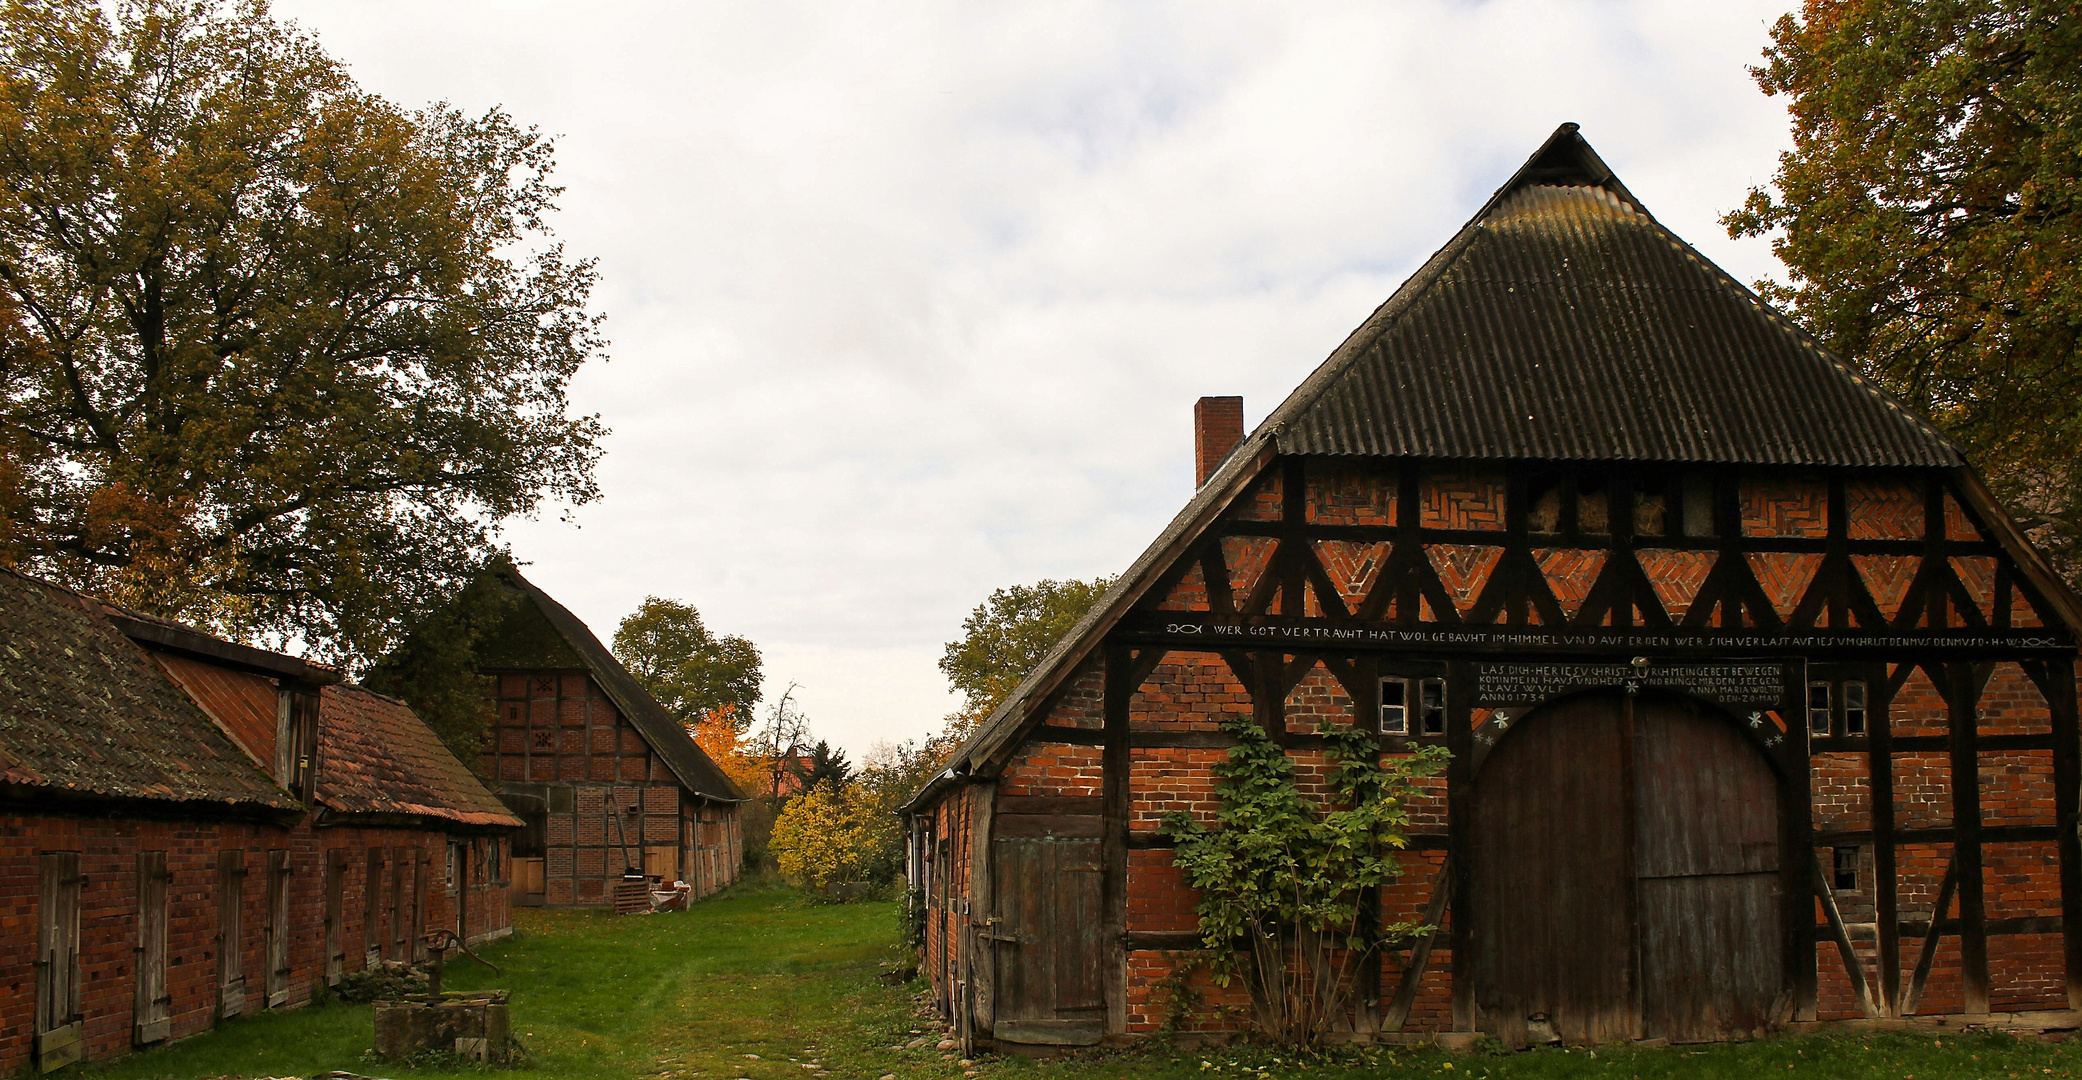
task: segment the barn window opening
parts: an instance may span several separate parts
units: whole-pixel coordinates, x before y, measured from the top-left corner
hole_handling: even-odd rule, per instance
[[[1846,734],[1857,735],[1865,734],[1867,730],[1867,687],[1863,681],[1845,681],[1843,688],[1843,705],[1845,728]]]
[[[1825,682],[1810,683],[1808,690],[1808,720],[1811,734],[1828,736],[1832,730],[1832,718],[1830,685]]]
[[[1610,533],[1610,506],[1607,492],[1601,477],[1580,476],[1578,480],[1577,521],[1577,532],[1590,535],[1606,535]]]
[[[1423,679],[1420,686],[1420,702],[1422,730],[1425,735],[1443,735],[1446,730],[1445,685],[1444,679]]]
[[[1686,537],[1703,538],[1714,536],[1713,485],[1710,477],[1695,474],[1684,477],[1682,488],[1682,511],[1683,533]]]
[[[1403,679],[1382,679],[1381,685],[1380,730],[1383,734],[1405,735],[1409,733],[1408,686]]]
[[[1833,848],[1833,861],[1832,888],[1837,892],[1856,891],[1859,887],[1859,876],[1860,848],[1853,846],[1841,846]]]
[[[1561,532],[1562,485],[1560,473],[1549,473],[1533,477],[1527,484],[1527,527],[1530,532],[1545,534]]]

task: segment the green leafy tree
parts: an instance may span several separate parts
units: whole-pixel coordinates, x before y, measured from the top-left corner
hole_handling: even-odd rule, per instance
[[[713,635],[693,605],[649,595],[636,612],[623,619],[613,637],[613,652],[634,677],[675,716],[691,727],[714,715],[724,718],[740,733],[750,728],[761,695],[762,661],[756,645],[743,637]]]
[[[150,611],[236,634],[294,635],[336,658],[370,658],[396,644],[403,622],[458,590],[495,549],[498,522],[533,513],[546,497],[580,505],[596,497],[597,419],[568,416],[567,383],[604,345],[588,305],[594,264],[566,259],[544,225],[555,199],[552,143],[496,109],[473,117],[442,104],[410,112],[363,90],[307,36],[271,17],[263,0],[13,0],[0,9],[0,489],[0,557]]]
[[[2081,569],[2082,459],[2082,9],[2040,0],[1812,0],[1777,23],[1755,78],[1766,93],[1787,98],[1795,147],[1783,156],[1771,190],[1757,190],[1725,222],[1734,236],[1769,235],[1792,280],[1758,286],[1822,341],[1937,423],[1969,452],[2073,579]]]
[[[997,589],[963,621],[961,640],[947,643],[938,665],[956,691],[964,696],[963,710],[948,718],[948,734],[954,743],[990,714],[1111,587],[1116,579],[1104,576],[1091,581],[1049,580]]]
[[[1167,816],[1162,830],[1175,841],[1174,861],[1199,896],[1198,927],[1218,984],[1246,979],[1266,1034],[1283,1043],[1313,1045],[1329,1032],[1349,1003],[1359,965],[1378,961],[1378,948],[1418,929],[1413,923],[1388,926],[1369,936],[1362,918],[1364,892],[1398,875],[1397,851],[1407,846],[1408,805],[1417,793],[1417,781],[1444,768],[1444,748],[1426,745],[1409,756],[1384,759],[1372,733],[1362,728],[1325,726],[1321,731],[1330,767],[1320,799],[1302,793],[1284,747],[1246,715],[1223,722],[1240,741],[1213,770],[1218,807],[1212,826],[1180,811]]]

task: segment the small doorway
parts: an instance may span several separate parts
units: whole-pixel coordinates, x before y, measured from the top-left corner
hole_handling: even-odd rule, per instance
[[[1000,1042],[1055,1045],[1090,1045],[1099,1042],[1106,1029],[1107,1013],[1103,982],[1106,969],[1102,911],[1103,864],[1099,837],[1103,820],[1099,815],[1006,814],[997,816],[992,844],[992,921],[980,931],[992,984],[993,1037]]]
[[[164,851],[142,851],[137,858],[138,933],[136,971],[133,1006],[133,1042],[142,1047],[164,1041],[170,1036],[170,996],[167,979],[168,886],[171,880]]]
[[[1529,714],[1497,746],[1477,778],[1471,838],[1474,857],[1468,913],[1476,947],[1472,972],[1479,1028],[1512,1045],[1554,1041],[1591,1044],[1640,1038],[1703,1041],[1758,1034],[1774,1025],[1785,998],[1777,777],[1764,755],[1732,721],[1695,700],[1668,696],[1595,694],[1560,701]]]
[[[81,972],[79,958],[81,874],[79,852],[44,852],[40,857],[40,895],[36,965],[35,1057],[39,1070],[46,1073],[82,1058],[81,1029]]]

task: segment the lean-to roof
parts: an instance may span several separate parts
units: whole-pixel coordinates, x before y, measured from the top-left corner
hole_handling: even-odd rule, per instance
[[[98,603],[63,588],[7,570],[0,570],[0,784],[60,798],[91,798],[171,804],[172,809],[274,813],[299,811],[300,805],[278,786],[168,679],[143,651],[109,621]]]
[[[408,815],[475,827],[518,827],[523,825],[405,704],[352,683],[323,687],[320,711],[320,765],[314,797],[330,811],[345,815]]]

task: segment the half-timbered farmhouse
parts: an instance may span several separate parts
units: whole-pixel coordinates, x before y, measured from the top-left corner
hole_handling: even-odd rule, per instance
[[[1194,907],[1158,828],[1165,813],[1212,814],[1211,767],[1234,741],[1218,722],[1245,713],[1286,745],[1304,782],[1322,761],[1321,725],[1364,725],[1390,756],[1437,743],[1452,759],[1418,804],[1402,878],[1377,893],[1379,921],[1439,927],[1360,966],[1351,1036],[1484,1031],[1508,1042],[1739,1038],[1798,1020],[2070,1009],[2082,1004],[2082,857],[2077,838],[2076,598],[2050,571],[1952,444],[1662,227],[1568,124],[1247,438],[1236,398],[1201,402],[1199,492],[1113,589],[909,804],[916,883],[928,892],[928,970],[941,1008],[978,1045],[1078,1044],[1157,1031],[1176,997],[1161,989],[1199,945]],[[1208,986],[1187,1031],[1245,1024],[1251,1003]]]
[[[736,881],[743,855],[737,808],[744,798],[683,727],[650,695],[577,617],[508,565],[494,569],[494,579],[514,601],[510,611],[477,647],[494,714],[482,769],[527,823],[514,850],[515,902],[525,905],[612,905],[621,886],[622,904],[649,904],[644,890],[624,887],[624,881],[688,882],[696,899]]]
[[[0,571],[0,686],[0,758],[8,769],[0,788],[0,891],[9,899],[0,926],[0,982],[19,990],[0,999],[0,1075],[34,1065],[43,1071],[193,1034],[246,1011],[302,1005],[319,986],[382,960],[425,959],[429,930],[450,929],[479,940],[511,932],[510,905],[498,851],[520,823],[404,705],[348,684],[328,669],[117,608],[17,574]]]

